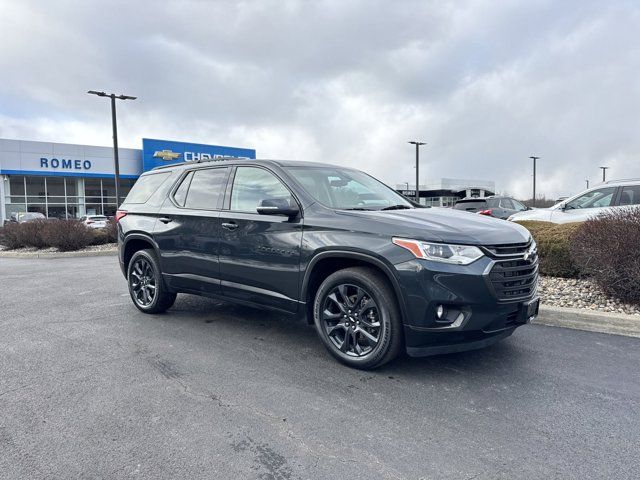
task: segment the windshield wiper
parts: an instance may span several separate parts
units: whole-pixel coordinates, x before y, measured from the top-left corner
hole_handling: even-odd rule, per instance
[[[388,210],[394,210],[407,209],[411,209],[412,207],[406,205],[400,204],[396,204],[398,205],[393,205],[385,207],[380,209],[381,211]]]
[[[350,208],[345,208],[342,210],[349,210],[366,211],[372,211],[372,209],[359,207],[354,207]]]

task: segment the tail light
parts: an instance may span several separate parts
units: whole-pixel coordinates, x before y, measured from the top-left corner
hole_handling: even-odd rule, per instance
[[[120,219],[127,215],[128,212],[123,210],[117,210],[115,216],[115,223],[118,223]]]
[[[87,225],[95,223],[93,220],[87,220],[86,223]]]
[[[483,215],[491,216],[493,212],[492,213],[492,209],[487,209],[479,211],[478,210],[478,214]]]

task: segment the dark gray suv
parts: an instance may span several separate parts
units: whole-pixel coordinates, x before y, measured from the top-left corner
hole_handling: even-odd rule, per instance
[[[231,160],[181,164],[156,169],[141,176],[117,213],[119,258],[134,305],[143,312],[155,314],[170,309],[178,293],[204,295],[299,316],[314,324],[322,343],[335,358],[355,368],[374,368],[391,360],[404,350],[415,357],[484,347],[512,334],[515,329],[531,320],[538,313],[536,246],[528,231],[519,225],[448,209],[419,207],[364,172],[348,168],[307,162],[253,160]]]
[[[510,197],[498,196],[491,196],[480,198],[470,197],[462,199],[456,202],[454,209],[460,210],[507,220],[511,215],[531,209],[520,202]]]

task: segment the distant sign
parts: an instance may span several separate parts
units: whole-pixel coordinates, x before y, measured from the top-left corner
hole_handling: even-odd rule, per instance
[[[255,159],[256,155],[255,149],[222,146],[201,144],[154,139],[149,139],[143,138],[143,171],[148,171],[157,166],[178,163],[186,161],[205,160],[228,157]]]

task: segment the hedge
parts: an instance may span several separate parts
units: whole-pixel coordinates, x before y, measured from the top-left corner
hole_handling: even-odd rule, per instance
[[[614,296],[624,301],[640,304],[640,208],[636,209],[612,211],[590,220],[584,222],[573,239],[571,250],[572,258],[584,274],[591,276],[604,292]]]
[[[571,255],[571,245],[574,237],[581,226],[581,223],[554,224],[550,222],[532,221],[523,221],[518,223],[528,229],[531,233],[538,246],[538,253],[540,261],[539,272],[544,275],[571,278],[579,277],[580,271],[573,259]]]
[[[0,229],[0,244],[10,249],[29,247],[40,249],[54,247],[61,251],[70,251],[82,249],[90,245],[113,243],[117,241],[117,225],[111,221],[105,229],[91,229],[83,223],[76,220],[36,220],[23,223],[9,223]]]

